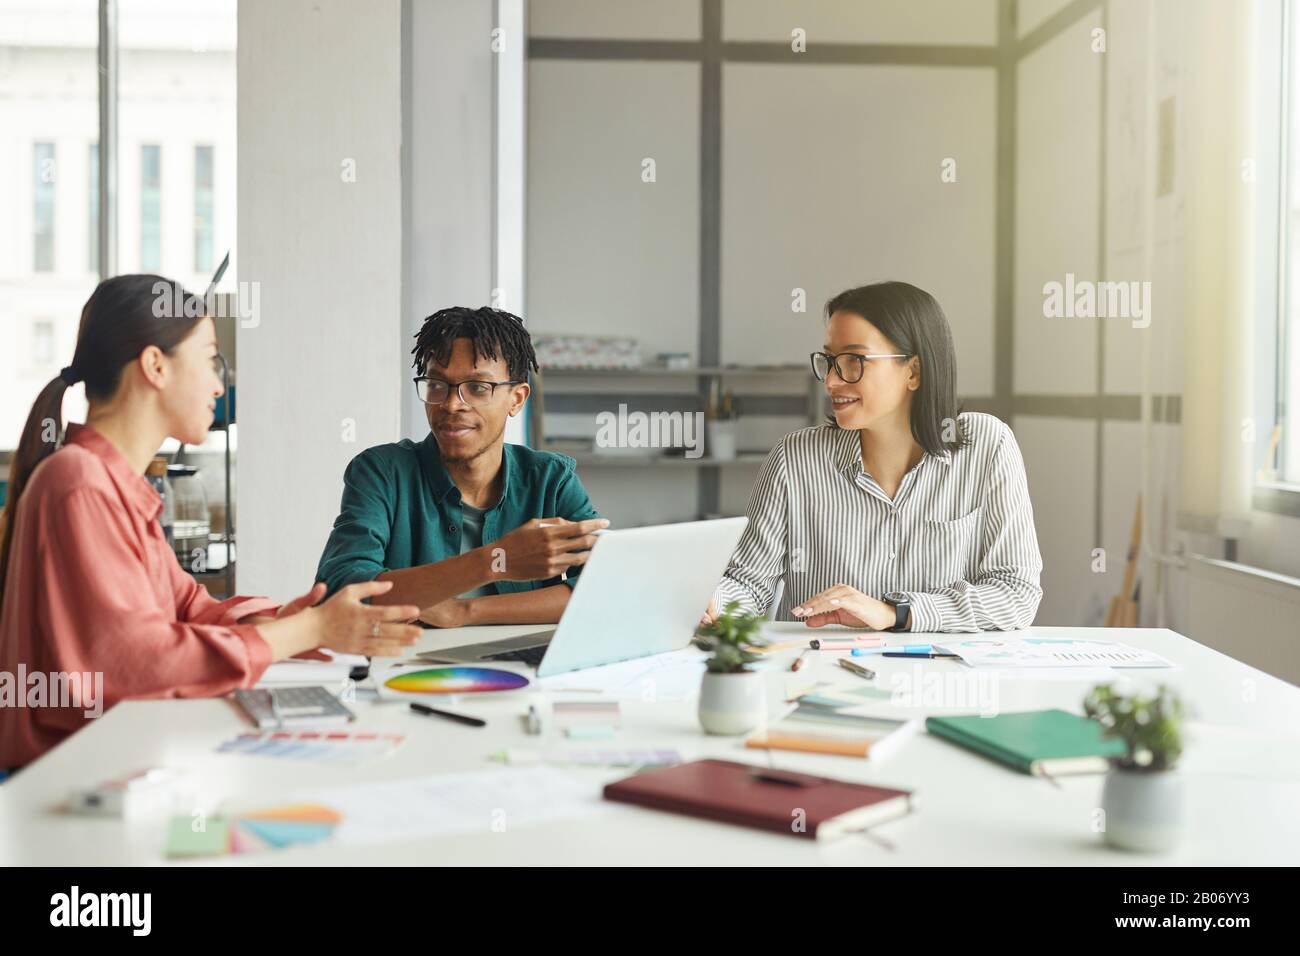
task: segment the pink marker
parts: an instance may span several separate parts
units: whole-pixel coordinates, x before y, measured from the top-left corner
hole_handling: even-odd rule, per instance
[[[838,650],[865,647],[880,646],[884,644],[884,638],[873,636],[866,636],[853,638],[834,638],[814,639],[810,641],[809,645],[812,650]]]

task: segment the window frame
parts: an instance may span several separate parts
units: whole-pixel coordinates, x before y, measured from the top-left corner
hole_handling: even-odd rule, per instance
[[[1288,351],[1300,325],[1300,316],[1290,315],[1289,300],[1292,286],[1300,277],[1289,275],[1292,241],[1300,242],[1300,235],[1294,235],[1289,222],[1290,191],[1295,185],[1288,169],[1292,156],[1300,147],[1300,115],[1292,115],[1300,106],[1292,95],[1291,87],[1300,66],[1300,37],[1298,31],[1296,0],[1285,0],[1279,5],[1281,46],[1276,77],[1279,83],[1278,116],[1277,176],[1267,184],[1270,189],[1276,187],[1273,206],[1277,214],[1275,283],[1270,292],[1276,295],[1273,309],[1260,317],[1258,329],[1273,345],[1273,392],[1268,410],[1271,423],[1266,434],[1257,434],[1257,440],[1269,444],[1274,427],[1281,426],[1281,434],[1277,452],[1278,469],[1275,477],[1270,479],[1255,471],[1252,504],[1254,510],[1300,518],[1300,475],[1288,475],[1287,463],[1291,442],[1300,441],[1300,421],[1289,421],[1288,411],[1294,416],[1300,409],[1287,409],[1287,395],[1294,376],[1300,375],[1288,362]]]

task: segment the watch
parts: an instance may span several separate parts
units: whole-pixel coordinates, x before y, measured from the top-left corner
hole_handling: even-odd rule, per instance
[[[896,618],[894,626],[888,629],[895,632],[906,630],[909,620],[911,603],[907,593],[892,591],[883,595],[882,601],[895,607]]]

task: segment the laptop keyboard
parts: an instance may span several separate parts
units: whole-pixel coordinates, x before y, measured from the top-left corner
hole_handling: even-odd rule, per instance
[[[502,661],[518,661],[537,668],[545,654],[548,645],[544,644],[525,648],[509,650],[488,655],[483,659]]]

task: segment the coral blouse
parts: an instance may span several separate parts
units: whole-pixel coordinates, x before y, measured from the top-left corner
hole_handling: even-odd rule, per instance
[[[34,469],[16,511],[7,579],[0,611],[0,768],[15,768],[30,762],[119,701],[132,698],[204,697],[255,684],[271,660],[271,651],[254,626],[237,623],[250,615],[275,612],[269,599],[235,597],[220,603],[181,569],[157,519],[163,506],[160,496],[107,439],[92,427],[70,424],[65,444]],[[80,674],[87,695],[95,695],[95,680],[102,680],[102,700],[75,700],[50,692],[56,675]],[[39,698],[39,684],[45,684],[46,699]],[[21,673],[27,687],[16,686]]]

